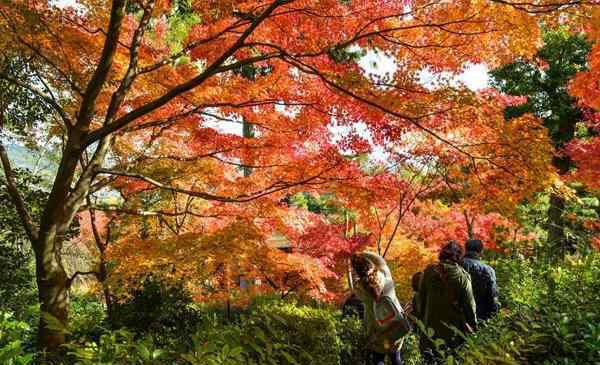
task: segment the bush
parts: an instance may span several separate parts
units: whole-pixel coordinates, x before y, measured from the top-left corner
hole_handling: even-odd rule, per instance
[[[126,330],[122,329],[104,333],[97,342],[88,342],[83,345],[68,345],[69,353],[72,361],[68,362],[80,365],[94,365],[101,364],[122,365],[139,364],[150,365],[171,364],[165,351],[155,347],[152,341],[148,339],[136,340],[134,334]]]
[[[37,302],[37,297],[32,259],[28,249],[4,241],[2,237],[2,228],[0,225],[0,266],[2,269],[0,271],[0,309],[9,310],[15,313],[23,313],[27,306],[31,305]]]
[[[103,328],[108,326],[105,322],[106,313],[104,307],[99,299],[96,295],[86,293],[72,296],[70,306],[70,318],[69,329],[72,338],[77,339],[98,340],[103,332]]]
[[[593,254],[582,258],[568,258],[558,266],[556,263],[503,260],[496,263],[499,278],[502,278],[504,291],[501,297],[504,307],[500,316],[492,320],[477,334],[468,338],[467,343],[461,354],[464,364],[538,364],[543,365],[596,364],[600,356],[600,301],[598,295],[600,288],[600,255]]]
[[[17,320],[11,312],[4,312],[0,311],[0,364],[11,365],[15,364],[23,365],[33,363],[35,354],[31,350],[31,340],[33,336],[33,330],[27,323]]]
[[[125,301],[113,303],[111,323],[116,328],[126,328],[140,336],[151,335],[160,346],[173,345],[189,337],[201,319],[200,315],[194,308],[192,298],[180,282],[173,283],[156,277],[146,277],[141,285],[133,290]]]
[[[364,354],[360,351],[354,351],[353,345],[361,343],[362,327],[358,320],[341,318],[340,312],[330,307],[317,307],[299,304],[295,302],[267,301],[260,301],[259,305],[254,303],[246,314],[242,314],[238,323],[222,325],[216,316],[214,321],[204,323],[204,328],[200,328],[194,339],[195,348],[183,357],[192,365],[201,364],[340,364],[342,355],[352,364],[360,363],[358,358]],[[347,358],[354,355],[353,360]]]
[[[355,319],[341,317],[341,313],[333,307],[304,305],[291,301],[287,302],[260,298],[246,310],[236,312],[234,321],[226,321],[224,313],[219,310],[205,310],[199,317],[195,331],[183,335],[191,338],[190,345],[183,352],[181,348],[183,341],[176,346],[162,344],[155,335],[145,330],[146,335],[132,332],[125,328],[112,331],[105,331],[97,340],[89,341],[82,345],[73,344],[69,345],[71,363],[84,365],[101,363],[106,364],[197,364],[210,365],[225,364],[229,365],[248,364],[326,364],[339,365],[342,357],[347,361],[342,364],[360,364],[364,359],[364,351],[357,351],[357,346],[363,343],[361,322]],[[182,333],[190,326],[185,326],[174,332]]]

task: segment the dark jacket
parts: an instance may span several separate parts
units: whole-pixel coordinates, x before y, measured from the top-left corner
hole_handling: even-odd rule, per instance
[[[468,252],[463,261],[463,268],[470,274],[473,292],[476,304],[477,315],[478,319],[487,320],[499,311],[498,292],[496,280],[496,275],[494,269],[480,260],[477,253]]]
[[[462,342],[462,338],[456,334],[452,327],[467,333],[467,323],[473,330],[477,323],[475,304],[469,274],[456,263],[442,262],[428,266],[424,273],[418,293],[418,300],[419,314],[425,327],[433,330],[433,339],[443,339],[448,347],[454,347]],[[422,345],[429,349],[433,346],[425,336],[421,336]]]

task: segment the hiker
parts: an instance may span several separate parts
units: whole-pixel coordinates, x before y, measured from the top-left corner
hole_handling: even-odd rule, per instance
[[[487,320],[497,313],[499,309],[498,294],[495,270],[490,266],[480,261],[484,246],[481,240],[474,239],[470,239],[465,242],[466,253],[463,262],[463,267],[471,276],[472,287],[476,305],[477,318],[480,320]]]
[[[401,365],[402,361],[400,349],[405,335],[410,331],[410,326],[395,293],[395,288],[391,273],[385,261],[381,256],[368,252],[353,254],[351,262],[353,269],[357,275],[357,282],[355,286],[355,292],[364,304],[365,312],[365,321],[368,341],[367,347],[371,352],[371,360],[373,365],[384,365],[386,356],[390,358],[392,365]]]
[[[442,249],[439,254],[439,261],[428,266],[424,272],[418,292],[418,302],[420,315],[425,328],[433,330],[431,338],[426,334],[421,334],[420,347],[425,361],[429,364],[437,364],[443,352],[451,352],[464,342],[462,335],[473,332],[476,328],[477,324],[475,303],[472,290],[470,275],[461,267],[462,249],[455,241],[449,241]],[[436,347],[433,342],[438,339],[444,340],[444,345]]]

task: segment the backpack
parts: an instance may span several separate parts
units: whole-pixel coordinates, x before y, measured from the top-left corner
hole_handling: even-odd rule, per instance
[[[402,338],[412,330],[412,326],[407,314],[403,309],[395,295],[395,290],[391,290],[386,288],[383,295],[373,303],[374,316],[376,321],[380,326],[384,322],[393,321],[397,323],[392,332],[386,334],[386,338],[390,343],[394,343]],[[390,305],[393,309],[393,313],[385,312],[382,309],[385,304]]]

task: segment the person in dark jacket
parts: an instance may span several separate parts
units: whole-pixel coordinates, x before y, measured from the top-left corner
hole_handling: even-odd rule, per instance
[[[423,273],[418,293],[418,304],[421,320],[427,332],[421,335],[420,346],[423,357],[428,364],[435,364],[439,363],[444,352],[451,352],[464,342],[463,335],[473,332],[477,325],[475,302],[473,295],[470,275],[461,267],[462,255],[462,248],[455,241],[451,241],[440,250],[439,261],[428,266]],[[443,340],[443,345],[438,345],[439,340]]]
[[[463,262],[463,268],[470,274],[474,297],[476,303],[477,317],[481,320],[487,320],[499,311],[498,292],[496,280],[496,275],[494,269],[481,261],[481,255],[483,251],[483,244],[481,240],[471,239],[465,242],[465,247],[466,253]]]
[[[421,281],[423,276],[423,272],[418,272],[413,275],[411,280],[412,288],[414,292],[414,295],[409,307],[408,308],[407,312],[417,319],[422,319],[419,311],[420,309],[418,299],[419,295],[418,293]]]

